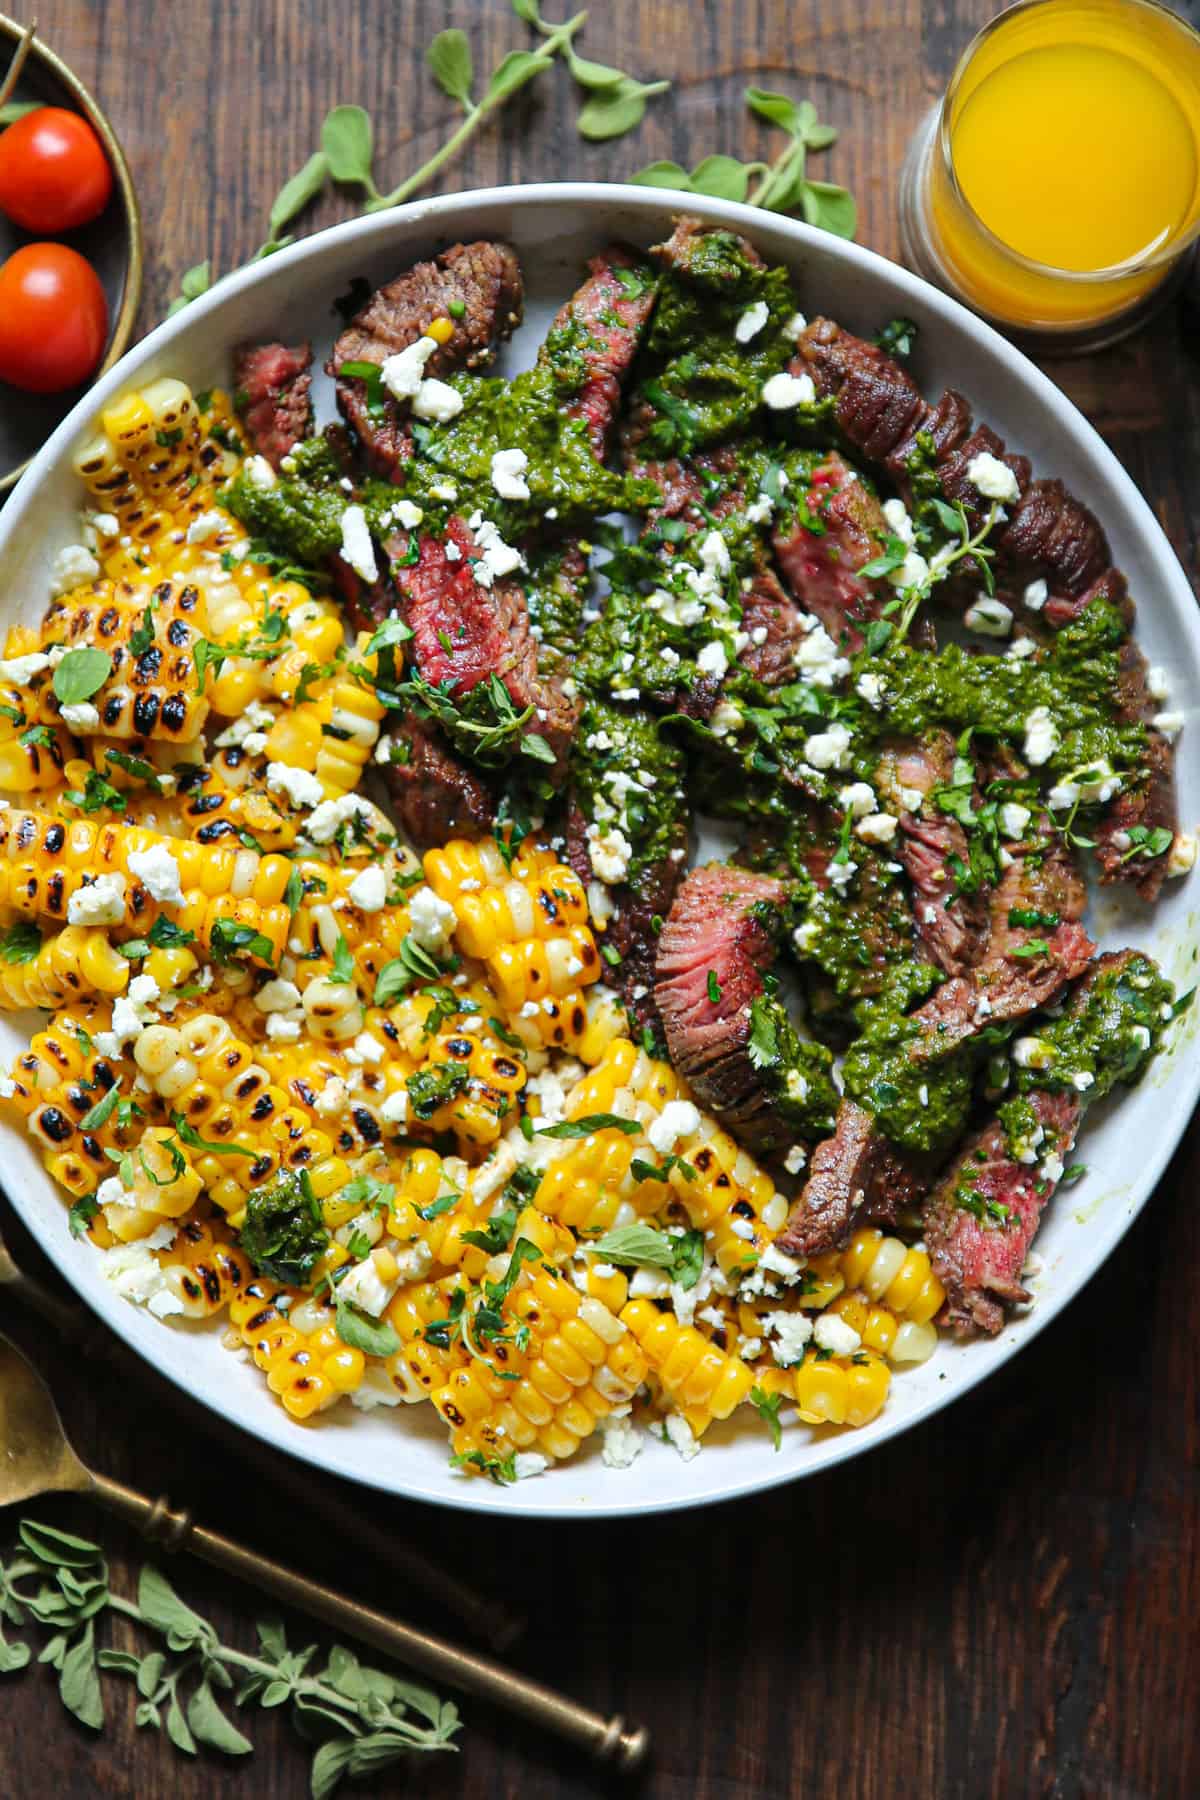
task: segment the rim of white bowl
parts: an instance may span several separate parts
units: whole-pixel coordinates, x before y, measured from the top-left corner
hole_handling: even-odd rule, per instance
[[[109,400],[160,350],[238,293],[277,281],[281,273],[338,242],[350,248],[384,244],[395,227],[427,222],[432,230],[485,208],[511,207],[516,212],[574,202],[583,210],[620,205],[649,219],[685,213],[759,237],[768,232],[872,272],[973,338],[1028,386],[1083,440],[1122,496],[1169,582],[1191,601],[1190,585],[1158,520],[1133,480],[1084,415],[1031,360],[984,320],[921,278],[875,252],[786,217],[737,203],[640,185],[573,182],[502,186],[425,199],[328,228],[264,260],[226,276],[214,288],[143,337],[74,407],[30,463],[0,514],[0,560],[34,489]],[[1182,1138],[1200,1095],[1200,1056],[1176,1058],[1170,1083],[1163,1091],[1165,1118],[1127,1202],[1091,1242],[1088,1255],[1020,1322],[1012,1339],[994,1340],[953,1379],[905,1416],[882,1416],[870,1434],[848,1431],[765,1473],[705,1477],[697,1458],[695,1489],[686,1494],[612,1502],[554,1501],[552,1469],[542,1489],[548,1500],[535,1504],[522,1498],[522,1485],[501,1488],[473,1479],[447,1491],[416,1481],[387,1480],[340,1464],[335,1436],[301,1433],[281,1411],[279,1421],[239,1420],[214,1397],[186,1387],[182,1374],[160,1371],[220,1417],[292,1457],[379,1493],[459,1510],[537,1519],[591,1520],[684,1511],[752,1495],[820,1473],[890,1442],[967,1394],[1032,1342],[1093,1278],[1146,1205]],[[73,1263],[61,1270],[87,1304],[141,1357],[144,1350],[131,1326],[140,1314],[106,1288],[97,1270],[95,1284]],[[10,1202],[43,1250],[53,1258],[55,1232],[24,1212],[10,1192]],[[1200,640],[1200,617],[1180,607],[1193,635]]]

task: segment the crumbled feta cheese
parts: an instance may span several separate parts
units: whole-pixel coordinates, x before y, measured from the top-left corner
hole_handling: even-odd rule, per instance
[[[1012,801],[1003,804],[999,810],[999,819],[1002,832],[1011,839],[1018,840],[1024,835],[1032,817],[1031,810]]]
[[[785,1171],[791,1174],[798,1174],[805,1166],[807,1157],[804,1145],[794,1144],[789,1149],[783,1163]]]
[[[1020,637],[1012,642],[1006,654],[1009,660],[1021,661],[1036,655],[1038,648],[1038,642],[1032,637]]]
[[[528,457],[525,451],[518,448],[500,449],[492,454],[490,467],[491,483],[497,495],[503,499],[520,501],[530,499],[530,489],[524,476],[528,466]]]
[[[904,590],[924,584],[930,576],[931,566],[924,556],[914,549],[909,549],[903,563],[888,573],[886,577],[890,584],[899,589]]]
[[[894,498],[883,501],[882,510],[891,532],[905,544],[911,547],[915,541],[915,529],[909,513],[902,500]]]
[[[744,516],[747,521],[755,524],[764,523],[772,517],[773,503],[769,495],[761,494],[746,507]]]
[[[700,1127],[700,1115],[696,1107],[689,1101],[670,1100],[666,1103],[657,1117],[651,1121],[647,1129],[647,1138],[651,1146],[660,1154],[669,1154],[680,1139],[692,1136]]]
[[[795,1282],[803,1272],[805,1265],[803,1260],[794,1258],[777,1249],[776,1245],[772,1244],[767,1246],[759,1260],[759,1269],[766,1274],[776,1277],[786,1285]]]
[[[60,709],[62,720],[73,732],[91,732],[99,729],[100,719],[98,709],[90,701],[63,704]]]
[[[998,502],[1015,503],[1020,499],[1020,489],[1016,478],[1011,469],[991,452],[983,451],[972,457],[968,463],[966,472],[967,478],[982,496]]]
[[[35,652],[0,661],[0,680],[13,683],[19,686],[26,686],[33,677],[51,666],[49,657],[43,653]]]
[[[1060,1181],[1064,1172],[1064,1165],[1060,1156],[1056,1153],[1051,1153],[1042,1160],[1039,1170],[1040,1175],[1046,1180],[1055,1183]]]
[[[307,836],[316,844],[331,843],[341,827],[358,816],[368,824],[374,823],[378,816],[376,810],[369,802],[354,794],[345,794],[334,800],[324,800],[313,811],[305,828]]]
[[[860,1334],[836,1313],[822,1313],[817,1317],[812,1334],[817,1346],[836,1355],[848,1356],[853,1354],[861,1344]]]
[[[737,343],[746,345],[763,330],[769,319],[769,307],[766,301],[759,300],[748,307],[739,317],[734,328],[734,336]]]
[[[1173,740],[1182,731],[1185,721],[1183,713],[1177,710],[1171,711],[1161,711],[1152,716],[1151,723],[1154,728],[1168,738]]]
[[[457,544],[453,540],[447,539],[444,545],[444,553],[448,562],[456,562],[462,559],[462,553]]]
[[[835,722],[825,731],[806,738],[803,757],[816,769],[824,770],[848,767],[848,754],[853,735],[845,725]]]
[[[55,596],[69,592],[80,585],[97,580],[101,572],[99,562],[83,545],[71,545],[60,549],[55,558],[52,567],[51,592]]]
[[[602,1462],[608,1467],[623,1469],[631,1466],[643,1448],[644,1436],[641,1430],[626,1418],[610,1414],[603,1422],[603,1437]]]
[[[300,1040],[302,1024],[301,1018],[291,1018],[275,1013],[268,1015],[266,1026],[268,1039],[292,1042]]]
[[[269,791],[283,793],[293,808],[312,809],[319,807],[325,799],[323,786],[312,773],[281,762],[269,762],[266,771],[266,783]]]
[[[93,513],[88,517],[88,522],[92,530],[101,540],[110,542],[116,540],[120,535],[120,522],[114,515],[106,513]]]
[[[1047,582],[1043,579],[1038,579],[1028,583],[1023,592],[1023,603],[1027,609],[1036,612],[1043,608],[1048,598],[1049,592]]]
[[[166,846],[160,844],[143,851],[131,851],[126,858],[128,871],[145,889],[153,899],[163,905],[181,906],[184,898],[181,886],[181,871],[176,858]]]
[[[242,748],[248,756],[255,757],[260,755],[265,751],[268,740],[268,734],[261,732],[249,732],[242,741]]]
[[[667,1299],[670,1294],[671,1284],[668,1278],[661,1270],[644,1268],[636,1271],[630,1279],[628,1292],[631,1298]]]
[[[1024,718],[1025,731],[1024,754],[1026,762],[1035,767],[1045,764],[1058,746],[1058,733],[1048,708],[1040,705]]]
[[[275,722],[275,714],[258,700],[252,700],[240,717],[223,730],[215,740],[216,747],[221,748],[241,746],[251,734],[270,730]]]
[[[364,582],[372,584],[377,581],[379,572],[374,545],[363,508],[358,505],[349,505],[344,511],[341,522],[341,557]]]
[[[898,797],[904,810],[911,814],[916,814],[920,812],[925,797],[922,791],[918,788],[901,785],[898,789]]]
[[[667,1438],[685,1463],[698,1455],[701,1447],[690,1426],[681,1415],[672,1413],[664,1421]]]
[[[421,947],[433,953],[441,952],[451,940],[456,921],[455,909],[426,885],[416,890],[409,900],[410,929],[414,938]]]
[[[1146,681],[1147,690],[1152,699],[1159,701],[1166,701],[1169,696],[1169,680],[1165,668],[1160,665],[1153,665],[1147,670]]]
[[[762,1321],[763,1331],[773,1339],[770,1346],[773,1358],[779,1366],[788,1367],[803,1360],[805,1349],[813,1334],[812,1322],[801,1312],[775,1311],[764,1316]]]
[[[79,887],[68,900],[67,919],[70,925],[107,925],[123,923],[125,916],[125,875],[117,873],[99,875],[92,883]]]
[[[383,1281],[373,1259],[369,1256],[352,1267],[340,1280],[337,1291],[339,1301],[348,1300],[373,1317],[378,1318],[388,1305],[397,1284]]]
[[[187,544],[192,545],[204,545],[218,537],[225,528],[227,522],[223,514],[214,509],[208,509],[199,514],[189,525],[187,532]]]
[[[422,521],[424,516],[423,509],[407,499],[401,499],[393,503],[391,510],[392,516],[402,527],[410,530],[416,528]]]
[[[513,1462],[515,1479],[519,1481],[537,1477],[545,1473],[549,1465],[549,1459],[540,1453],[529,1451],[516,1453]]]
[[[384,1099],[380,1108],[380,1116],[388,1124],[403,1125],[408,1119],[408,1092],[403,1088],[395,1091]]]
[[[768,379],[762,389],[762,400],[770,410],[784,411],[812,403],[816,397],[813,380],[807,373],[795,376],[784,370]]]
[[[1078,1071],[1071,1078],[1073,1087],[1079,1092],[1086,1092],[1094,1083],[1095,1078],[1091,1071]]]
[[[875,813],[861,819],[855,829],[855,834],[864,841],[874,843],[888,843],[895,837],[898,827],[897,817],[887,813]]]
[[[625,881],[633,853],[632,843],[619,829],[613,828],[602,834],[589,835],[588,851],[592,869],[599,880],[609,885],[615,885]]]
[[[422,382],[426,365],[438,349],[436,340],[427,336],[422,336],[402,350],[386,358],[381,366],[382,383],[397,400],[410,400],[416,396]]]
[[[523,564],[521,552],[505,542],[495,524],[476,510],[468,522],[476,544],[483,553],[472,569],[477,583],[490,588],[495,579],[505,577]]]
[[[723,699],[718,704],[709,719],[709,727],[715,737],[723,737],[736,730],[744,721],[744,715],[735,705]]]
[[[818,624],[802,637],[793,654],[793,664],[802,671],[813,686],[829,689],[849,672],[850,662],[839,655],[836,645],[822,625]]]
[[[1017,1039],[1013,1046],[1012,1057],[1017,1066],[1024,1069],[1045,1070],[1052,1066],[1054,1059],[1054,1052],[1052,1046],[1036,1036],[1024,1036]]]
[[[855,685],[855,692],[873,708],[877,710],[883,706],[883,681],[881,676],[873,672],[869,671],[861,675]]]
[[[277,476],[275,470],[266,458],[255,453],[247,459],[243,466],[242,473],[250,485],[265,492],[277,484]]]
[[[723,679],[728,669],[728,656],[724,645],[718,640],[713,640],[703,646],[697,657],[697,667],[703,673],[712,675],[718,679]]]
[[[165,1273],[154,1255],[143,1242],[114,1245],[101,1253],[101,1269],[104,1277],[113,1287],[119,1296],[134,1304],[144,1305],[160,1318],[184,1312],[184,1304],[167,1285]]]
[[[783,327],[784,334],[794,341],[798,341],[806,329],[807,323],[805,316],[801,312],[796,312],[786,321]]]
[[[387,879],[383,867],[373,864],[363,869],[351,883],[347,891],[348,897],[353,904],[364,912],[375,912],[383,909],[387,899]]]
[[[1191,871],[1195,864],[1197,853],[1197,835],[1191,832],[1181,831],[1176,834],[1167,858],[1166,873],[1168,878],[1179,877]]]
[[[862,818],[872,812],[876,805],[876,795],[870,785],[864,782],[856,782],[841,789],[838,795],[838,804],[855,818]]]
[[[420,419],[444,424],[463,411],[464,402],[462,394],[456,389],[436,378],[428,378],[422,381],[412,404],[412,413]]]
[[[992,596],[980,595],[964,615],[964,622],[968,628],[986,636],[1001,638],[1009,636],[1013,622],[1013,613],[1003,602]]]
[[[858,865],[851,860],[831,862],[828,869],[830,883],[836,889],[843,892],[847,889],[858,871]]]

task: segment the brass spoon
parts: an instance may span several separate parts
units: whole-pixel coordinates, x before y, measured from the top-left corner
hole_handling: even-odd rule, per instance
[[[188,1511],[172,1509],[165,1495],[153,1501],[123,1484],[86,1468],[69,1444],[48,1388],[23,1355],[0,1335],[0,1507],[54,1492],[79,1493],[91,1498],[170,1551],[185,1549],[281,1600],[355,1636],[430,1677],[486,1699],[573,1743],[595,1757],[629,1771],[644,1759],[650,1741],[644,1727],[627,1728],[619,1715],[609,1719],[501,1666],[377,1612],[192,1521]]]
[[[470,1631],[497,1650],[506,1650],[521,1635],[526,1621],[396,1538],[396,1534],[320,1489],[307,1489],[305,1506],[323,1516],[334,1531],[367,1550],[380,1564],[462,1620]],[[90,1356],[100,1358],[123,1373],[123,1364],[133,1362],[118,1340],[77,1303],[63,1298],[26,1273],[15,1262],[0,1235],[0,1287],[53,1326],[56,1334],[82,1346]],[[259,1450],[253,1438],[239,1440],[238,1455],[254,1464],[267,1481],[278,1481],[277,1465]]]

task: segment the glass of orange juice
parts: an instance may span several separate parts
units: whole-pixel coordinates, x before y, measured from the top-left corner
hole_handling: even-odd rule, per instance
[[[909,265],[1021,340],[1068,351],[1094,348],[1132,331],[1182,278],[1188,251],[1200,232],[1200,34],[1155,0],[1023,0],[989,23],[964,51],[944,97],[910,145],[901,182],[901,241]]]

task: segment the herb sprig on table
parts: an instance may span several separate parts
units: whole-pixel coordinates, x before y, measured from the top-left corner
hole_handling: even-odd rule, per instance
[[[19,1545],[8,1561],[0,1561],[0,1622],[19,1627],[36,1624],[49,1634],[37,1658],[57,1670],[63,1706],[90,1728],[100,1731],[106,1721],[101,1670],[134,1680],[139,1698],[135,1716],[137,1727],[163,1730],[179,1752],[194,1756],[201,1746],[233,1756],[250,1755],[254,1746],[225,1711],[226,1706],[272,1708],[287,1704],[300,1735],[317,1743],[310,1774],[312,1800],[328,1800],[343,1777],[372,1776],[411,1752],[451,1750],[460,1724],[457,1709],[428,1690],[383,1670],[362,1665],[351,1650],[335,1645],[319,1672],[309,1673],[318,1646],[292,1651],[277,1619],[258,1622],[259,1653],[245,1653],[221,1642],[212,1626],[183,1601],[155,1566],[143,1567],[135,1601],[111,1590],[104,1556],[98,1545],[26,1518],[18,1526]],[[105,1613],[131,1621],[161,1641],[146,1653],[96,1645],[96,1628]],[[0,1629],[0,1675],[18,1672],[31,1662],[31,1645],[6,1639]]]
[[[573,42],[588,17],[584,10],[558,25],[543,19],[537,0],[510,0],[514,14],[541,37],[536,50],[512,50],[495,67],[477,97],[473,55],[466,34],[454,27],[437,34],[425,56],[438,87],[463,108],[464,118],[434,155],[388,192],[381,191],[375,172],[372,119],[357,105],[336,105],[324,120],[319,148],[282,188],[271,209],[268,236],[252,260],[261,260],[295,241],[286,228],[324,191],[329,181],[361,189],[367,214],[401,204],[428,184],[492,115],[556,63],[564,64],[585,97],[576,122],[581,135],[595,141],[621,136],[641,122],[648,100],[671,87],[667,80],[643,84],[619,69],[580,57]],[[209,290],[214,280],[211,262],[205,261],[184,272],[180,292],[169,308],[172,313]]]

